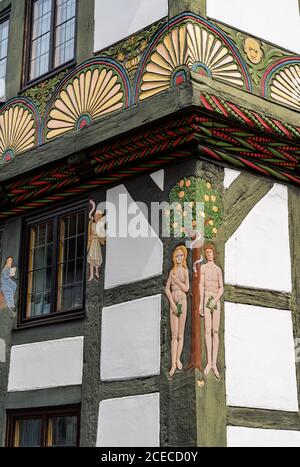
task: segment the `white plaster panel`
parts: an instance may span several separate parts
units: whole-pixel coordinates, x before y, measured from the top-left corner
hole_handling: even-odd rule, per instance
[[[231,169],[225,168],[224,173],[225,171],[224,184],[224,188],[227,189],[231,186],[234,181],[238,178],[241,173],[241,172]]]
[[[227,432],[228,447],[232,448],[243,447],[300,447],[300,432],[295,431],[273,430],[251,428],[237,427],[228,427]]]
[[[238,304],[225,303],[225,337],[227,404],[231,406],[298,412],[298,401],[294,344],[291,311],[278,310]]]
[[[139,281],[162,274],[163,260],[163,244],[155,232],[149,224],[143,213],[139,210],[137,205],[129,194],[124,185],[108,190],[107,194],[108,210],[107,221],[108,225],[107,240],[105,278],[105,288],[108,289],[118,286]],[[138,214],[139,218],[139,225],[138,229],[132,229],[132,223]],[[114,229],[115,223],[115,209],[118,217],[117,224],[117,229]],[[127,215],[127,207],[129,204],[133,214]]]
[[[161,311],[161,295],[158,295],[124,303],[104,308],[102,314],[101,370],[101,380],[112,380],[134,378],[160,374],[160,333]]]
[[[207,0],[207,14],[211,17],[222,21],[247,32],[251,35],[255,35],[283,47],[295,52],[300,53],[300,43],[299,39],[300,23],[299,5],[298,0],[287,0],[283,1],[275,0],[252,0],[250,3],[245,0]]]
[[[162,191],[164,191],[164,184],[165,176],[165,172],[162,168],[162,170],[157,171],[153,173],[150,175],[152,179],[160,189]]]
[[[129,397],[117,399],[107,400],[100,403],[99,413],[97,443],[97,447],[159,447],[160,441],[160,410],[159,393],[146,395]]]
[[[4,340],[2,339],[0,339],[0,363],[5,363],[6,361],[6,344]]]
[[[158,20],[168,15],[168,0],[110,0],[109,2],[102,0],[95,0],[95,21],[94,44],[94,53],[117,42],[138,31]]]
[[[61,387],[75,385],[80,385],[82,382],[83,358],[83,349],[84,337],[76,337],[57,340],[40,342],[12,347],[11,354],[8,389],[10,391],[21,391],[34,390],[46,388]]]
[[[226,244],[225,251],[225,279],[227,284],[237,285],[288,292],[292,291],[291,274],[291,265],[289,233],[288,204],[288,192],[286,187],[275,184],[268,194],[255,206]]]

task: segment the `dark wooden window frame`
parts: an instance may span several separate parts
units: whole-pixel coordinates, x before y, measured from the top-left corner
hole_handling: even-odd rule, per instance
[[[11,7],[9,6],[10,7],[6,8],[0,12],[0,23],[4,22],[2,21],[10,20],[11,12]]]
[[[6,60],[8,60],[9,46],[9,42],[11,23],[11,8],[10,6],[4,10],[0,13],[0,24],[1,24],[6,21],[9,21],[8,32],[8,50]],[[6,75],[7,73],[7,61],[6,63]],[[4,95],[4,100],[5,102],[6,98]],[[1,102],[3,102],[2,100]],[[6,92],[6,89],[5,90]]]
[[[48,428],[49,419],[53,417],[62,417],[75,416],[77,419],[77,447],[79,447],[80,441],[80,424],[81,406],[77,404],[78,405],[68,405],[64,406],[32,409],[10,410],[7,411],[7,418],[6,441],[6,447],[14,447],[14,440],[16,421],[20,419],[26,419],[37,418],[42,420],[42,443],[43,447],[46,447],[46,443]]]
[[[31,51],[33,27],[33,12],[34,10],[33,5],[35,0],[27,0],[26,5],[26,15],[25,32],[24,45],[25,43],[24,52],[24,56],[23,60],[24,64],[23,69],[23,87],[22,91],[33,85],[43,81],[57,74],[61,71],[67,68],[73,68],[76,64],[77,47],[78,25],[78,0],[76,0],[75,19],[74,58],[71,60],[55,68],[54,67],[55,36],[55,25],[57,0],[53,0],[51,18],[50,45],[50,55],[49,53],[50,64],[48,72],[31,80],[30,79]]]
[[[22,231],[24,240],[21,250],[21,266],[20,295],[19,297],[20,301],[18,321],[18,328],[23,328],[37,326],[85,317],[85,310],[86,296],[85,292],[86,276],[86,267],[84,267],[83,278],[83,303],[82,307],[75,310],[71,310],[62,312],[57,311],[58,268],[58,254],[59,232],[59,219],[70,214],[80,211],[85,211],[85,243],[86,247],[84,253],[84,265],[86,265],[87,259],[88,223],[88,210],[86,201],[80,201],[71,205],[62,207],[37,216],[24,219]],[[49,314],[32,318],[26,318],[27,294],[29,257],[30,229],[33,225],[40,223],[46,222],[54,219],[54,249],[53,253],[55,270],[52,277],[51,288],[54,293],[51,300],[51,310]]]

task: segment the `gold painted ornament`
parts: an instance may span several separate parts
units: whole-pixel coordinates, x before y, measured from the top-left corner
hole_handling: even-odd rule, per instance
[[[244,83],[240,72],[238,66],[235,62],[233,56],[229,50],[221,41],[221,40],[212,33],[207,31],[206,29],[197,24],[187,23],[187,55],[186,62],[192,70],[197,72],[201,75],[224,81],[231,84],[243,87]]]
[[[270,93],[272,98],[278,102],[293,108],[300,111],[300,65],[296,64],[295,65],[291,65],[278,72],[272,80],[270,86]]]
[[[83,71],[79,76],[74,78],[60,94],[54,103],[52,110],[50,112],[47,126],[48,130],[47,139],[51,139],[77,129],[81,129],[92,123],[92,121],[103,115],[122,109],[124,105],[123,99],[124,95],[116,73],[112,70],[108,70],[104,67],[102,70],[98,69]]]
[[[35,146],[36,140],[36,135],[35,120],[33,114],[28,110],[18,105],[14,105],[6,110],[0,116],[0,147],[1,159],[4,163],[14,159],[18,154],[31,149]]]
[[[201,75],[221,80],[239,87],[244,87],[242,75],[228,47],[223,44],[219,38],[204,27],[194,23],[187,23],[175,28],[164,37],[153,52],[147,65],[142,80],[140,99],[141,101],[168,89],[173,85],[179,85],[186,81],[189,71],[191,70]]]
[[[140,100],[143,100],[147,98],[169,89],[173,77],[174,79],[174,84],[180,84],[184,78],[184,72],[177,68],[185,66],[186,54],[186,25],[182,25],[179,27],[175,28],[164,37],[152,54],[149,62],[146,67],[142,80]],[[178,69],[178,75],[175,73]]]

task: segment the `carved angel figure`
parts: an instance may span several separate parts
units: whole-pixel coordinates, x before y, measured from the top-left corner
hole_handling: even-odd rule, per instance
[[[102,254],[101,247],[105,245],[106,237],[105,227],[106,221],[106,217],[102,211],[97,209],[95,202],[91,200],[90,202],[91,208],[89,215],[89,221],[88,244],[88,253],[87,260],[90,267],[90,274],[89,281],[93,280],[95,276],[98,280],[100,277],[100,269],[103,262],[103,258]]]

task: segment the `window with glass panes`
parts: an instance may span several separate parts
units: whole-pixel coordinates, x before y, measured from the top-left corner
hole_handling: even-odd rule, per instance
[[[26,292],[25,305],[22,318],[26,320],[36,319],[68,312],[82,310],[84,305],[84,294],[86,251],[86,209],[54,215],[41,221],[29,223],[27,227],[27,239],[26,250],[27,256],[26,267]]]
[[[73,60],[75,53],[76,17],[77,0],[32,0],[31,23],[31,35],[30,54],[28,78],[31,81]]]
[[[5,97],[6,92],[5,89],[6,74],[7,62],[8,47],[9,25],[9,17],[7,14],[0,19],[0,99]]]
[[[79,406],[70,406],[65,408],[47,409],[35,410],[31,411],[27,410],[18,412],[10,412],[8,418],[8,447],[77,447],[79,435]]]

